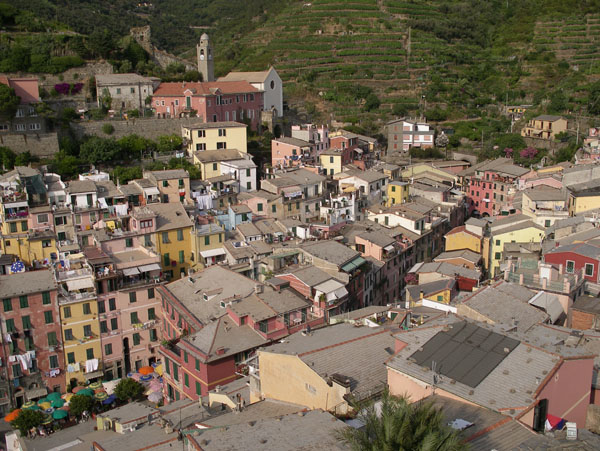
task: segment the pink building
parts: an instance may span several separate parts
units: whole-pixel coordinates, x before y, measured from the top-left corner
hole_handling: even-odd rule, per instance
[[[342,165],[351,164],[355,157],[358,157],[358,154],[362,154],[362,150],[358,148],[358,136],[349,132],[344,131],[339,134],[335,135],[330,134],[330,149],[333,149],[342,151]]]
[[[396,355],[387,362],[389,391],[394,395],[409,394],[413,402],[435,394],[484,407],[516,419],[526,426],[537,431],[543,431],[546,418],[551,415],[577,423],[577,428],[585,428],[594,368],[594,356],[584,349],[562,349],[550,336],[546,339],[537,339],[534,346],[509,333],[501,334],[483,323],[459,321],[454,317],[450,317],[442,324],[421,327],[396,334]],[[433,361],[438,377],[432,376]]]
[[[250,120],[252,128],[256,128],[260,123],[263,104],[263,92],[244,81],[228,82],[161,83],[152,96],[152,107],[159,118],[183,117],[190,116],[194,113],[202,122],[239,121]]]
[[[301,139],[290,137],[281,137],[272,140],[271,146],[272,162],[272,167],[288,167],[297,166],[302,163],[307,163],[314,164],[316,160],[316,153],[314,145],[307,141]]]

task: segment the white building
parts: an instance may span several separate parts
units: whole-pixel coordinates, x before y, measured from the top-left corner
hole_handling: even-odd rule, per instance
[[[350,193],[352,194],[340,195],[334,198],[332,197],[325,202],[320,208],[319,213],[321,218],[325,220],[326,224],[332,226],[342,222],[359,221],[363,218],[362,217],[356,197],[356,193]]]
[[[240,192],[256,191],[257,187],[257,165],[250,159],[239,159],[241,160],[221,161],[221,174],[231,174],[239,183]]]
[[[282,81],[276,70],[271,66],[267,71],[255,72],[231,72],[225,76],[218,79],[218,81],[246,81],[256,88],[264,92],[264,111],[270,111],[274,110],[277,117],[283,116],[283,88]]]

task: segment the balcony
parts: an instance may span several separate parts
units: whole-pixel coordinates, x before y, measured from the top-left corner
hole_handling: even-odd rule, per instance
[[[96,299],[97,295],[95,291],[87,292],[69,292],[61,288],[59,291],[59,304],[61,305],[89,300]]]
[[[27,202],[27,194],[26,192],[6,190],[2,192],[1,197],[3,205],[7,206],[8,205],[21,202]]]
[[[91,268],[83,268],[79,269],[67,270],[58,271],[57,278],[59,282],[61,282],[78,278],[82,278],[88,276],[92,276],[93,274]]]
[[[569,273],[561,273],[554,268],[547,264],[535,262],[538,266],[529,265],[525,262],[520,263],[508,260],[504,272],[504,280],[524,286],[532,289],[545,290],[561,293],[568,295],[579,288],[584,283],[585,279],[582,269]]]

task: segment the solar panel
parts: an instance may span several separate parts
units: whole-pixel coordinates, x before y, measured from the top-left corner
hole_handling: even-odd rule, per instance
[[[449,330],[439,332],[428,341],[422,348],[410,356],[418,365],[431,368],[432,362],[436,361],[436,372],[464,384],[474,388],[513,350],[519,345],[519,341],[496,333],[480,327],[472,323],[462,321],[451,326]]]

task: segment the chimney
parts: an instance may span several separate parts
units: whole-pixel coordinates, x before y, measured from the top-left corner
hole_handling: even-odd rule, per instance
[[[225,353],[225,348],[223,347],[219,347],[221,348],[216,349],[216,355],[224,355]]]
[[[263,288],[262,284],[255,284],[255,293],[258,294],[262,293],[263,292]]]
[[[419,293],[419,299],[422,300],[424,299],[424,292],[421,290]]]

